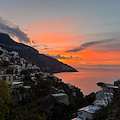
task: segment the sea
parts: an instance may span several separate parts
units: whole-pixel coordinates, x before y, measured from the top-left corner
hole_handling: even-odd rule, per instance
[[[64,72],[55,74],[55,76],[61,79],[63,79],[61,80],[65,83],[70,83],[70,84],[75,86],[79,88],[80,88],[84,95],[87,95],[93,92],[96,92],[100,90],[101,88],[97,86],[97,83],[100,82],[109,83],[114,84],[114,81],[118,80],[119,78],[120,80],[120,70],[116,70],[110,69],[112,70],[99,69],[95,70],[97,69],[79,69],[78,71],[80,72]]]

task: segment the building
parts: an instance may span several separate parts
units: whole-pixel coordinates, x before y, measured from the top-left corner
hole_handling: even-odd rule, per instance
[[[10,60],[11,59],[7,56],[3,56],[2,59],[3,60],[9,62]]]
[[[18,52],[14,51],[13,51],[9,53],[13,56],[14,60],[15,58],[19,58],[19,56]]]
[[[0,67],[0,75],[9,74],[15,74],[16,67]]]
[[[22,87],[23,86],[23,82],[21,81],[15,81],[12,83],[12,87],[15,88]]]
[[[7,69],[3,67],[0,67],[0,75],[8,74],[7,73]]]
[[[52,94],[52,96],[56,102],[58,102],[62,103],[66,105],[69,105],[69,98],[67,94],[63,93],[59,93],[57,94]]]
[[[33,65],[29,63],[27,65],[27,69],[33,69]]]
[[[74,86],[69,83],[67,84],[69,88],[69,89],[73,89]]]
[[[41,69],[36,65],[34,65],[34,69]]]
[[[13,75],[11,74],[8,74],[4,75],[0,75],[0,79],[3,80],[7,81],[5,82],[8,83],[10,85],[12,85],[13,81]]]
[[[113,93],[115,89],[119,89],[119,86],[115,86],[114,84],[105,84],[104,88],[103,86],[103,91],[106,92]]]
[[[78,110],[78,114],[77,118],[75,118],[72,120],[79,120],[78,118],[80,118],[80,120],[91,120],[94,118],[96,112],[103,107],[105,107],[112,101],[113,95],[115,92],[116,91],[120,90],[119,89],[120,81],[116,81],[113,86],[113,84],[106,84],[104,83],[103,87],[102,85],[102,90],[98,91],[96,95],[96,99],[93,103],[93,105],[90,105],[86,107],[79,109]],[[69,87],[71,87],[70,84]]]
[[[118,79],[118,80],[114,82],[114,85],[119,87],[119,89],[118,90],[114,90],[114,93],[120,93],[120,79]]]
[[[89,105],[89,106],[79,109],[78,110],[78,118],[82,119],[83,120],[92,120],[93,119],[96,112],[97,111],[102,107],[95,106],[93,105]]]
[[[120,87],[120,79],[118,79],[118,80],[114,82],[114,85]]]
[[[97,100],[96,100],[93,102],[94,106],[105,107],[111,102],[112,98],[111,96],[113,96],[113,94],[111,95],[107,95],[102,98],[103,99]]]

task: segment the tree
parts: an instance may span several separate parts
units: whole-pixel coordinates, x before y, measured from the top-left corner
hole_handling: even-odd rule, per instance
[[[2,80],[0,80],[0,120],[5,120],[5,116],[6,118],[9,114],[10,110],[9,111],[9,106],[12,102],[12,100],[10,94],[10,88],[6,82]]]

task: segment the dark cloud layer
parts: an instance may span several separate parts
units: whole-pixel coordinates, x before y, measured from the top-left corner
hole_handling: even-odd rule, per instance
[[[105,69],[110,70],[120,70],[120,65],[116,64],[112,65],[102,64],[92,65],[86,64],[88,65],[84,64],[81,64],[79,68],[78,66],[78,69],[92,69],[90,70],[94,69],[98,70],[96,69],[101,70],[99,69],[105,70],[103,69],[107,70]]]
[[[72,56],[68,57],[66,57],[59,55],[55,55],[57,56],[51,56],[57,59],[72,59],[73,57]]]
[[[0,19],[0,32],[9,34],[9,35],[13,37],[17,37],[20,42],[30,43],[30,40],[26,33],[23,32],[19,27],[20,26],[17,26],[10,22],[6,20],[3,20],[1,17]]]
[[[66,52],[76,52],[81,51],[91,46],[98,44],[102,44],[115,40],[113,39],[109,39],[105,40],[97,41],[88,42],[83,44],[79,47],[75,48],[71,50],[67,50]]]
[[[32,47],[37,48],[48,48],[48,46],[44,44],[37,44],[33,41],[32,40],[33,45],[31,45]],[[33,44],[33,42],[34,42],[34,43]]]

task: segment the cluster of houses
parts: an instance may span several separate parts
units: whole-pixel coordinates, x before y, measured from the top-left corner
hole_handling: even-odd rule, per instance
[[[40,69],[37,65],[33,65],[32,63],[27,60],[23,58],[20,58],[18,53],[14,51],[10,52],[7,51],[1,48],[0,49],[0,54],[1,52],[0,57],[0,78],[1,80],[5,80],[7,84],[8,83],[10,86],[15,87],[22,86],[23,84],[23,82],[21,80],[24,76],[20,74],[21,72],[21,71],[29,69],[40,70]],[[32,73],[31,75],[31,79],[34,79],[34,77]]]
[[[14,88],[23,87],[30,90],[31,86],[24,86],[24,81],[21,80],[24,78],[24,75],[20,73],[25,70],[31,69],[34,71],[30,73],[30,76],[31,80],[35,82],[37,85],[36,74],[41,75],[44,80],[48,79],[46,78],[48,77],[52,77],[56,83],[62,83],[62,80],[53,75],[49,73],[40,71],[40,68],[36,65],[33,64],[29,61],[23,58],[20,58],[19,54],[16,52],[15,51],[9,52],[1,48],[0,49],[0,80],[5,80],[6,82],[7,83]],[[93,104],[80,109],[78,109],[78,114],[77,118],[72,119],[75,120],[92,120],[94,117],[96,112],[102,108],[102,107],[106,107],[111,101],[115,92],[120,92],[120,80],[116,81],[115,80],[114,84],[105,84],[102,86],[102,90],[97,92],[95,102],[94,100]],[[62,103],[66,105],[69,105],[69,97],[65,92],[64,90],[55,88],[54,86],[51,86],[53,90],[54,88],[57,92],[56,94],[52,94],[52,97],[58,102]],[[77,94],[76,89],[74,89],[74,86],[68,83],[68,86],[72,91],[71,95],[72,94],[75,98]]]
[[[91,120],[95,117],[95,113],[103,107],[106,107],[112,100],[114,94],[119,92],[120,88],[120,80],[118,80],[113,83],[115,84],[106,84],[104,83],[102,87],[101,86],[102,90],[98,91],[96,95],[96,98],[92,105],[90,105],[80,109],[78,109],[78,114],[77,118],[71,119],[74,120]]]
[[[5,50],[0,47],[0,62],[1,60],[0,65],[0,80],[5,80],[10,86],[14,88],[23,87],[27,89],[29,89],[32,87],[29,85],[25,86],[23,81],[21,80],[25,77],[22,73],[21,75],[21,71],[28,70],[28,69],[32,69],[32,71],[29,76],[30,76],[31,80],[35,82],[35,84],[37,84],[36,75],[36,74],[39,75],[45,80],[48,78],[46,77],[51,77],[53,78],[55,82],[60,83],[62,83],[62,80],[56,77],[56,76],[49,73],[40,71],[40,68],[36,65],[33,64],[29,61],[25,59],[20,57],[18,53],[15,51],[9,52]],[[53,88],[57,90],[57,94],[52,94],[52,96],[55,100],[56,101],[62,103],[66,104],[64,105],[69,105],[69,98],[67,94],[66,94],[64,90],[58,90],[57,88]],[[19,101],[22,100],[22,95],[19,99]],[[20,97],[20,94],[19,95]]]

